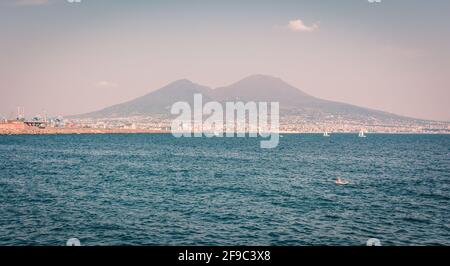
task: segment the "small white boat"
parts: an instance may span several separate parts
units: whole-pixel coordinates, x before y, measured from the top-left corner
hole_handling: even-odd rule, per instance
[[[325,137],[330,137],[329,133],[326,131],[325,131],[323,135]]]
[[[366,137],[363,130],[362,129],[359,133],[358,137],[363,138],[365,138]]]
[[[345,185],[349,184],[349,182],[341,179],[340,177],[337,177],[336,181],[335,179],[335,184],[340,185]]]

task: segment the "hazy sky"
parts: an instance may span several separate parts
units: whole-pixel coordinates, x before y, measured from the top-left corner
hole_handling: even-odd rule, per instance
[[[251,74],[266,74],[276,76],[314,96],[420,118],[450,120],[450,0],[384,0],[376,5],[365,0],[255,1],[216,1],[84,0],[76,4],[64,0],[0,0],[0,115],[8,117],[15,113],[17,106],[23,106],[29,117],[45,110],[50,114],[68,115],[91,111],[138,97],[178,79],[186,78],[203,85],[214,87],[227,85]]]

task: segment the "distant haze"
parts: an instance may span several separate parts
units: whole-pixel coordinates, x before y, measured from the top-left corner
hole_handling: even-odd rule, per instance
[[[2,0],[0,6],[0,117],[14,117],[17,106],[25,107],[26,115],[31,116],[45,111],[52,115],[68,115],[86,113],[139,97],[179,79],[186,78],[200,84],[214,88],[228,84],[253,74],[275,75],[310,95],[330,100],[348,103],[411,117],[450,121],[450,16],[450,0],[421,1],[384,1],[375,4],[364,0],[332,1],[191,1],[83,0],[79,3],[69,3],[65,0]]]

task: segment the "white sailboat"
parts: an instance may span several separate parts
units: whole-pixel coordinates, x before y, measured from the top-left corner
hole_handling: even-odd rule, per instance
[[[362,129],[359,133],[358,137],[363,138],[365,138],[366,137],[363,130]]]
[[[325,131],[323,135],[325,137],[330,137],[329,133],[326,131]]]

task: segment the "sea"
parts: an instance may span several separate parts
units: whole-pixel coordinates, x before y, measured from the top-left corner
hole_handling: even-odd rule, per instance
[[[364,246],[369,238],[377,238],[384,246],[435,245],[450,245],[450,135],[368,134],[366,138],[358,138],[357,134],[333,134],[328,138],[318,134],[284,134],[277,148],[261,150],[259,138],[176,138],[169,134],[101,134],[97,135],[35,135],[0,136],[0,245],[53,246],[64,246],[69,238],[78,238],[83,246],[140,245],[200,245],[349,246]],[[334,184],[338,176],[350,183],[346,185]]]

